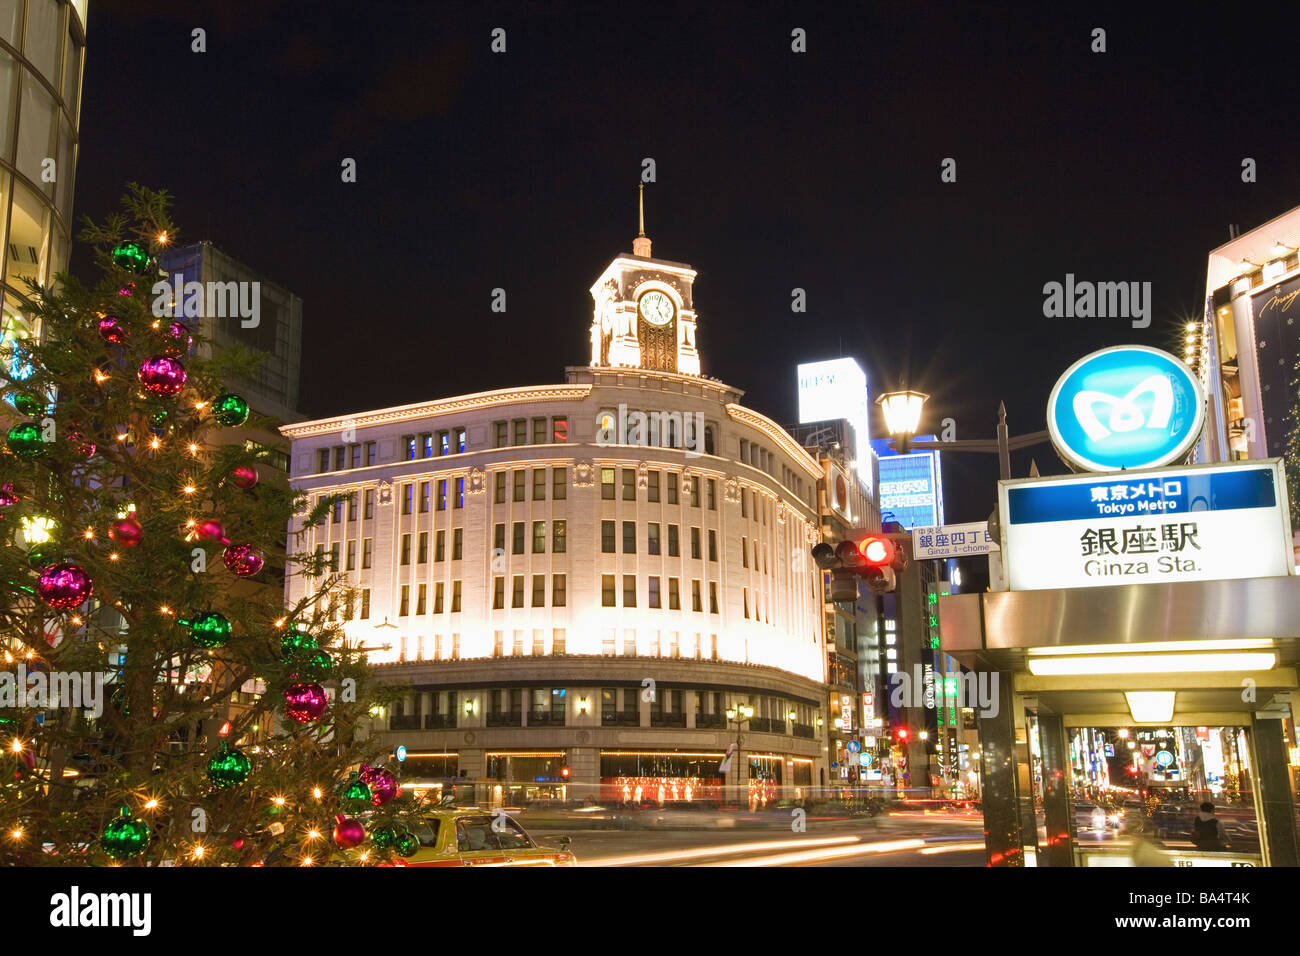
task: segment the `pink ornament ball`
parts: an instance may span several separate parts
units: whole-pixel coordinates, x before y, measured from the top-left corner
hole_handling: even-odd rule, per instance
[[[254,487],[258,483],[259,477],[258,473],[254,467],[250,465],[239,465],[234,468],[231,473],[231,480],[235,485],[244,490],[248,490]]]
[[[125,343],[127,335],[119,317],[115,315],[106,315],[98,321],[98,331],[102,339],[107,343],[113,345],[121,345]]]
[[[215,519],[206,519],[197,526],[196,533],[197,537],[202,540],[214,540],[225,544],[229,543],[226,537],[223,524],[219,521]]]
[[[242,543],[225,548],[223,560],[227,568],[236,575],[242,577],[250,577],[256,575],[264,565],[264,559],[251,543]]]
[[[364,825],[358,820],[339,814],[336,817],[336,826],[333,832],[333,839],[338,846],[343,849],[352,849],[362,844],[367,836]]]
[[[187,374],[181,363],[173,358],[163,354],[146,359],[141,365],[138,375],[140,381],[149,393],[157,397],[173,396],[182,390],[187,380]]]
[[[180,358],[187,354],[193,343],[188,327],[181,322],[172,321],[163,332],[163,350],[165,355],[174,358]]]
[[[360,778],[371,790],[373,805],[378,806],[384,804],[400,796],[400,787],[396,778],[390,771],[381,767],[371,767],[363,765]]]
[[[113,522],[110,526],[108,532],[110,538],[116,543],[124,547],[135,547],[143,538],[143,528],[140,522],[133,517],[127,517]]]
[[[284,690],[285,714],[298,723],[308,723],[317,719],[324,714],[328,706],[328,699],[324,689],[319,683],[292,683]]]
[[[50,607],[61,610],[72,610],[84,604],[93,594],[93,584],[85,569],[73,564],[64,562],[48,566],[41,572],[37,587],[37,595]]]

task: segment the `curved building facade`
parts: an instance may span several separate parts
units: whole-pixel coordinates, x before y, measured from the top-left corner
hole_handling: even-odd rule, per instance
[[[19,295],[27,295],[26,279],[47,284],[56,273],[66,268],[71,239],[73,191],[78,144],[79,107],[85,44],[86,0],[3,0],[0,4],[0,285],[4,307],[0,319],[0,358],[12,362],[11,342],[40,333],[19,305]]]
[[[404,700],[383,717],[389,744],[407,748],[406,780],[473,785],[478,799],[507,802],[544,798],[652,801],[747,799],[756,804],[826,782],[826,687],[822,581],[807,556],[818,535],[817,488],[822,466],[777,424],[740,404],[742,392],[699,374],[690,266],[650,257],[649,241],[639,236],[633,255],[617,258],[593,287],[592,364],[568,369],[565,384],[506,389],[284,426],[292,445],[292,485],[314,497],[353,492],[315,532],[314,548],[334,557],[356,598],[331,610],[388,681],[404,688]],[[316,583],[290,577],[286,597],[296,602]]]

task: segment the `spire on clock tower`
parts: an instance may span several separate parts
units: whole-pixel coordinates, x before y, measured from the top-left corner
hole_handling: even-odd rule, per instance
[[[639,230],[637,238],[633,242],[633,254],[638,257],[651,258],[651,240],[645,236],[644,225],[644,183],[640,183],[639,188]]]

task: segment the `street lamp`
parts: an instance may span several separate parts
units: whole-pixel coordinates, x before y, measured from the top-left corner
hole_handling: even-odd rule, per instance
[[[1011,479],[1009,452],[1050,441],[1050,434],[1045,430],[1011,438],[1007,431],[1005,403],[999,403],[999,420],[995,440],[967,439],[936,442],[913,442],[912,438],[917,430],[923,405],[928,396],[910,389],[883,394],[878,398],[885,415],[886,425],[896,451],[903,454],[912,449],[954,452],[978,452],[999,454],[1000,476],[1003,480]]]
[[[741,726],[754,716],[754,708],[746,704],[736,704],[726,710],[725,714],[729,723],[735,723],[737,732],[736,743],[737,802],[740,800],[740,783],[742,779],[741,773],[740,754],[742,746]]]

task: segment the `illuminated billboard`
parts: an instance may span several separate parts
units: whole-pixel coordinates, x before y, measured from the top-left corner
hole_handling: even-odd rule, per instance
[[[879,488],[878,497],[882,521],[896,521],[905,529],[942,525],[944,521],[940,456],[938,451],[914,451],[901,455],[890,449],[888,440],[879,440],[872,443],[879,459]],[[916,441],[936,441],[935,436],[917,436]]]
[[[798,368],[798,403],[800,424],[838,420],[847,421],[853,429],[859,462],[856,470],[860,481],[870,494],[872,484],[872,472],[868,449],[869,429],[869,400],[866,374],[855,360],[847,357],[819,362],[800,364]]]

